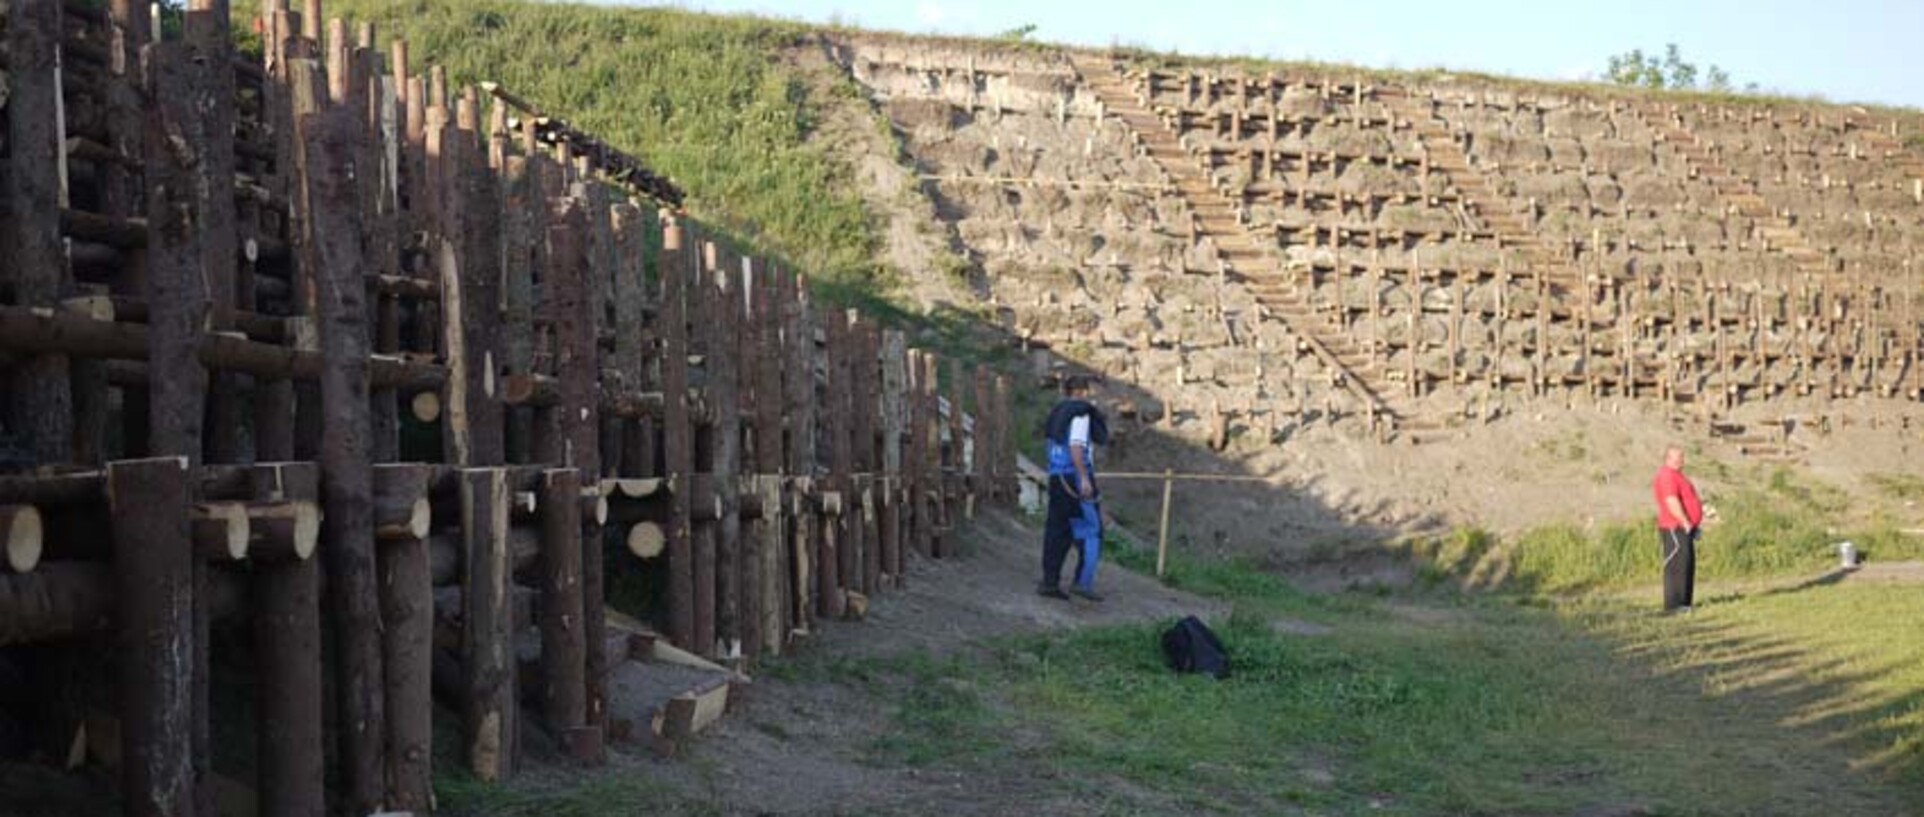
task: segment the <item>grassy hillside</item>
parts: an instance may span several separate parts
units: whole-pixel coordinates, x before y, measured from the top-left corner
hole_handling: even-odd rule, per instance
[[[700,220],[723,227],[743,242],[834,283],[862,286],[881,280],[873,229],[842,163],[805,143],[819,104],[780,61],[780,51],[805,33],[795,25],[753,18],[709,16],[663,9],[629,9],[489,0],[335,0],[327,5],[328,15],[375,22],[383,42],[396,37],[408,38],[416,64],[443,64],[456,84],[497,81],[525,98],[632,153],[669,175],[689,192],[688,209]]]

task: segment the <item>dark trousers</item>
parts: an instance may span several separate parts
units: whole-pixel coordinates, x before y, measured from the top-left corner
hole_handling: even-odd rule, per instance
[[[1076,545],[1070,522],[1081,512],[1080,498],[1069,485],[1070,478],[1051,475],[1048,481],[1049,489],[1044,531],[1042,575],[1041,584],[1046,587],[1059,587],[1062,569],[1067,555]]]
[[[1695,531],[1688,529],[1661,529],[1660,534],[1661,553],[1663,558],[1663,606],[1666,611],[1692,605],[1694,586],[1694,548],[1697,537]]]

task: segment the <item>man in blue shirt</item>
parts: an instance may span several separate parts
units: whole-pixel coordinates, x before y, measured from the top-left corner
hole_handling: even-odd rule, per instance
[[[1068,596],[1060,587],[1061,570],[1069,550],[1075,549],[1078,559],[1071,593],[1093,602],[1102,600],[1094,586],[1102,534],[1099,491],[1095,481],[1094,448],[1108,442],[1105,416],[1088,400],[1093,386],[1088,376],[1074,375],[1063,381],[1064,398],[1052,410],[1045,424],[1049,497],[1044,531],[1043,574],[1037,592],[1043,596],[1067,600]]]

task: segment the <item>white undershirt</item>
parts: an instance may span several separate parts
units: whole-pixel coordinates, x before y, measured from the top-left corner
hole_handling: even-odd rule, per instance
[[[1090,422],[1086,414],[1072,418],[1068,433],[1068,445],[1073,448],[1079,446],[1086,450],[1089,446],[1089,434]]]

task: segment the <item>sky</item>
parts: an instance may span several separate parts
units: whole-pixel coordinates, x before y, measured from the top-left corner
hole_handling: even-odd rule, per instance
[[[1830,100],[1924,107],[1924,0],[1748,0],[1616,0],[1606,3],[1561,3],[1545,0],[1110,0],[681,0],[671,5],[692,10],[739,12],[907,32],[988,36],[1033,23],[1035,39],[1092,46],[1125,45],[1196,54],[1243,55],[1405,69],[1446,68],[1552,80],[1595,78],[1611,55],[1637,48],[1655,54],[1675,42],[1686,61],[1725,68],[1738,87],[1753,82],[1766,91],[1799,96],[1818,95]]]

